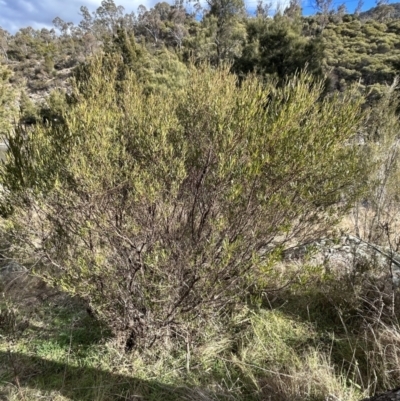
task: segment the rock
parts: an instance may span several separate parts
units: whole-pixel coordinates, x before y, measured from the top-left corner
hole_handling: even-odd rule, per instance
[[[331,271],[340,275],[357,273],[362,274],[374,271],[375,273],[392,281],[394,287],[400,287],[400,255],[386,248],[366,242],[359,238],[351,235],[346,235],[336,239],[324,238],[305,244],[291,248],[285,251],[283,256],[285,261],[301,261],[311,265],[319,266],[323,265],[328,272]]]
[[[362,400],[360,401],[400,401],[400,388],[395,388],[397,389],[390,390],[384,393],[379,394]]]
[[[0,268],[0,277],[5,276],[11,274],[22,273],[26,273],[27,271],[27,269],[23,266],[14,261],[11,261],[9,262]]]
[[[4,262],[3,260],[2,267],[0,264],[0,292],[6,291],[17,283],[26,281],[28,270],[23,266],[14,261],[10,261]]]

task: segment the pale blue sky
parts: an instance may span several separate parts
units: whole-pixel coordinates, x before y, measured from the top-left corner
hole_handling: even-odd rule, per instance
[[[87,6],[90,11],[94,11],[101,4],[101,0],[0,0],[0,26],[14,34],[19,28],[30,26],[36,29],[44,27],[52,27],[52,22],[55,17],[59,17],[67,22],[79,23],[80,19],[79,10],[82,5]],[[141,3],[147,7],[156,3],[156,0],[117,0],[115,3],[124,7],[126,12],[136,11],[137,8]]]
[[[78,23],[80,20],[79,12],[80,6],[85,5],[91,12],[101,5],[101,0],[0,0],[0,26],[14,34],[19,28],[30,26],[36,29],[44,27],[52,27],[52,20],[57,16],[68,22]],[[126,12],[136,11],[138,6],[142,4],[149,8],[155,4],[158,0],[116,0],[115,3],[124,7]],[[357,5],[358,0],[333,0],[336,7],[344,2],[351,13]],[[312,0],[305,0],[303,8],[305,14],[312,14],[316,10],[310,5]],[[246,6],[250,12],[255,9],[258,0],[245,0]],[[375,0],[364,0],[365,3],[363,9],[368,9],[375,6]],[[282,5],[287,0],[281,0]]]

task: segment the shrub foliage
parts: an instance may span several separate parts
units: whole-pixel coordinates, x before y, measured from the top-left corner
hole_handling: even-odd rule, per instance
[[[353,91],[322,99],[323,83],[313,81],[308,74],[298,75],[277,89],[250,76],[239,84],[228,68],[190,67],[186,85],[175,90],[149,93],[129,71],[121,81],[119,60],[98,56],[88,64],[87,74],[75,83],[70,104],[64,106],[62,122],[21,129],[7,136],[10,147],[7,162],[1,166],[2,209],[11,211],[8,227],[15,249],[35,266],[36,272],[54,286],[87,300],[96,314],[121,334],[127,347],[146,346],[165,336],[193,335],[205,319],[230,310],[248,295],[263,290],[273,267],[269,255],[291,241],[308,239],[330,226],[360,192],[365,172],[361,149],[353,139],[363,121],[360,98]]]

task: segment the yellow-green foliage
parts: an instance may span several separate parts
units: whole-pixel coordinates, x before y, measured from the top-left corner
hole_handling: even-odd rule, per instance
[[[244,378],[250,379],[258,390],[260,399],[269,398],[279,400],[321,400],[329,397],[350,400],[360,400],[361,395],[356,386],[348,385],[346,381],[345,372],[336,372],[330,356],[330,351],[319,342],[318,333],[311,323],[307,323],[278,311],[266,311],[260,310],[250,315],[250,324],[247,329],[242,331],[241,345],[236,355],[231,358],[232,365],[239,368]]]
[[[324,31],[323,36],[328,67],[333,68],[331,75],[334,82],[337,81],[336,88],[342,88],[350,83],[361,79],[365,85],[380,84],[391,84],[396,74],[397,69],[398,49],[398,38],[395,21],[383,23],[370,19],[363,21],[356,20],[339,23],[332,23],[328,25]]]
[[[14,207],[14,240],[31,258],[38,260],[37,273],[64,290],[87,299],[97,313],[118,331],[128,330],[134,345],[143,337],[142,345],[150,345],[154,339],[185,328],[190,331],[211,315],[241,301],[255,282],[268,282],[268,272],[260,250],[271,249],[296,238],[309,236],[331,225],[359,192],[365,170],[361,158],[361,149],[350,140],[363,122],[360,98],[351,92],[321,100],[324,84],[312,81],[307,74],[295,77],[280,89],[265,86],[253,76],[240,84],[227,68],[190,67],[186,87],[149,94],[132,73],[127,72],[124,80],[120,81],[118,60],[97,58],[92,61],[83,82],[76,83],[71,107],[62,115],[65,123],[37,127],[9,138],[11,149],[8,160],[1,173],[1,181],[6,190],[3,203]]]

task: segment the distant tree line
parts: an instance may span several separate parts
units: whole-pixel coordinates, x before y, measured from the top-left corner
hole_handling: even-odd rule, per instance
[[[31,93],[56,87],[65,87],[71,69],[89,57],[101,51],[109,51],[118,46],[125,46],[125,52],[130,52],[129,46],[134,47],[138,58],[135,67],[138,74],[154,81],[152,86],[167,85],[180,80],[185,73],[188,63],[208,62],[215,66],[226,62],[239,77],[244,77],[249,73],[256,73],[265,80],[283,80],[304,68],[317,77],[326,77],[327,90],[342,90],[347,86],[358,81],[376,95],[380,95],[386,85],[390,85],[399,69],[400,36],[400,22],[396,7],[383,4],[368,13],[348,14],[344,5],[334,9],[331,2],[321,0],[317,5],[319,12],[312,16],[303,17],[300,2],[294,0],[284,9],[278,10],[272,18],[269,6],[260,1],[255,15],[249,16],[246,12],[243,0],[209,0],[204,7],[193,5],[191,13],[186,9],[182,1],[177,1],[172,5],[165,2],[157,3],[151,10],[141,5],[135,13],[125,13],[123,6],[117,6],[113,0],[104,0],[93,13],[85,5],[80,8],[81,21],[76,25],[56,17],[53,22],[55,28],[36,30],[30,27],[21,28],[14,36],[0,28],[0,57],[14,72],[12,81],[15,86],[27,84],[27,91]],[[158,77],[150,79],[151,74]]]

